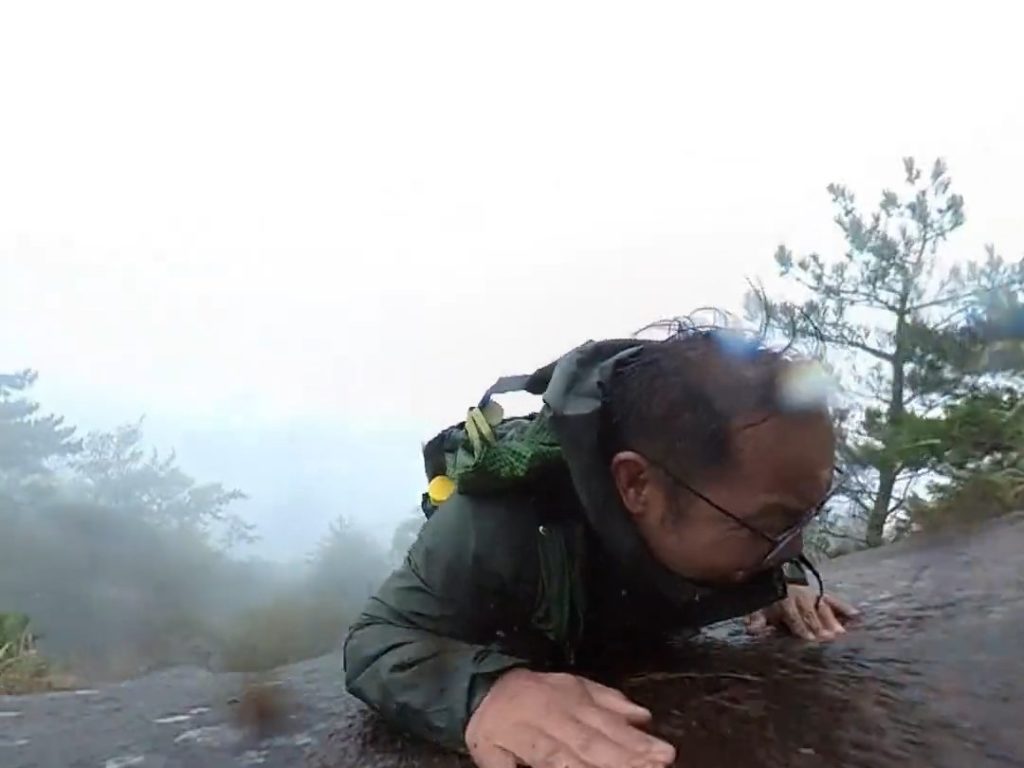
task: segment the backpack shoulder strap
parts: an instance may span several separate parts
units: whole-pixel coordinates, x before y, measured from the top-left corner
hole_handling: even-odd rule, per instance
[[[520,391],[524,391],[536,395],[542,395],[550,382],[557,360],[530,374],[513,375],[500,377],[486,391],[480,401],[479,407],[484,407],[494,395]]]

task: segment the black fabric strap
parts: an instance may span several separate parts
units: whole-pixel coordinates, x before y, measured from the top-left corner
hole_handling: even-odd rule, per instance
[[[481,404],[486,404],[493,395],[519,391],[524,391],[531,378],[531,375],[523,374],[499,377],[488,389],[481,400]]]
[[[488,389],[480,400],[480,407],[486,405],[494,395],[512,392],[524,391],[536,395],[542,395],[547,387],[556,364],[557,360],[531,374],[512,375],[500,377]]]

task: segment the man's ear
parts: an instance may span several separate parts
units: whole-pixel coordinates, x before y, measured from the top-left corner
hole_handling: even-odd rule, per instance
[[[633,517],[643,516],[649,510],[652,480],[650,463],[641,455],[632,451],[622,451],[612,457],[610,469],[614,482],[624,506]]]

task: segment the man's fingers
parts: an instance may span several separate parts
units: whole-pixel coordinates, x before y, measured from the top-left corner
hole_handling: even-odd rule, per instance
[[[584,763],[602,768],[618,768],[644,761],[654,762],[646,744],[638,750],[623,743],[612,734],[604,732],[578,719],[569,724],[553,725],[549,735],[570,748],[577,758]],[[575,717],[579,718],[582,712],[577,712]],[[662,766],[668,762],[661,762]],[[618,717],[620,724],[622,720]]]
[[[760,610],[750,615],[746,619],[746,631],[750,634],[762,634],[768,630],[768,622],[764,610]]]
[[[475,764],[480,768],[516,768],[517,760],[513,754],[491,743],[482,742],[470,748],[470,754]]]
[[[652,717],[649,710],[631,701],[621,692],[574,675],[564,674],[545,674],[524,671],[509,673],[498,680],[471,718],[466,730],[466,740],[470,754],[480,768],[509,768],[521,764],[537,768],[666,768],[675,758],[675,748],[635,727],[648,723]]]
[[[630,722],[638,724],[645,724],[651,720],[652,716],[649,710],[632,701],[621,692],[617,690],[585,678],[580,678],[590,695],[597,704],[604,708],[622,715]]]
[[[827,593],[823,598],[822,602],[827,603],[831,607],[833,611],[837,613],[844,618],[851,618],[859,616],[861,612],[845,601]]]
[[[824,627],[818,613],[815,609],[813,601],[798,600],[798,611],[803,621],[805,626],[816,639],[830,639],[833,633],[831,629]]]
[[[822,625],[831,632],[836,635],[845,634],[845,629],[835,615],[830,605],[826,600],[822,600],[818,605],[817,614],[820,618]]]
[[[652,763],[660,765],[670,765],[675,759],[675,747],[627,723],[619,715],[598,707],[587,707],[576,713],[579,720],[632,753],[634,758],[648,758]]]
[[[549,733],[533,727],[519,729],[510,740],[507,746],[518,757],[519,762],[532,768],[603,768],[605,767],[582,760],[566,742],[565,735],[557,732],[563,729],[568,720],[567,718],[559,718],[547,727],[554,733]]]
[[[795,600],[787,598],[780,605],[783,617],[783,621],[793,634],[808,640],[814,640],[815,636],[808,628],[795,603]]]

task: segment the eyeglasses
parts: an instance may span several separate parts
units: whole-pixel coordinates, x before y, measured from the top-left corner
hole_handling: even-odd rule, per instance
[[[663,464],[648,457],[648,461],[664,473],[670,480],[706,503],[714,509],[748,531],[767,542],[772,547],[758,565],[759,569],[774,567],[780,565],[790,559],[782,556],[788,546],[822,511],[835,492],[835,474],[842,474],[842,470],[834,466],[832,488],[823,500],[803,514],[800,518],[779,534],[774,536],[749,523],[737,515],[726,509],[681,479]]]

